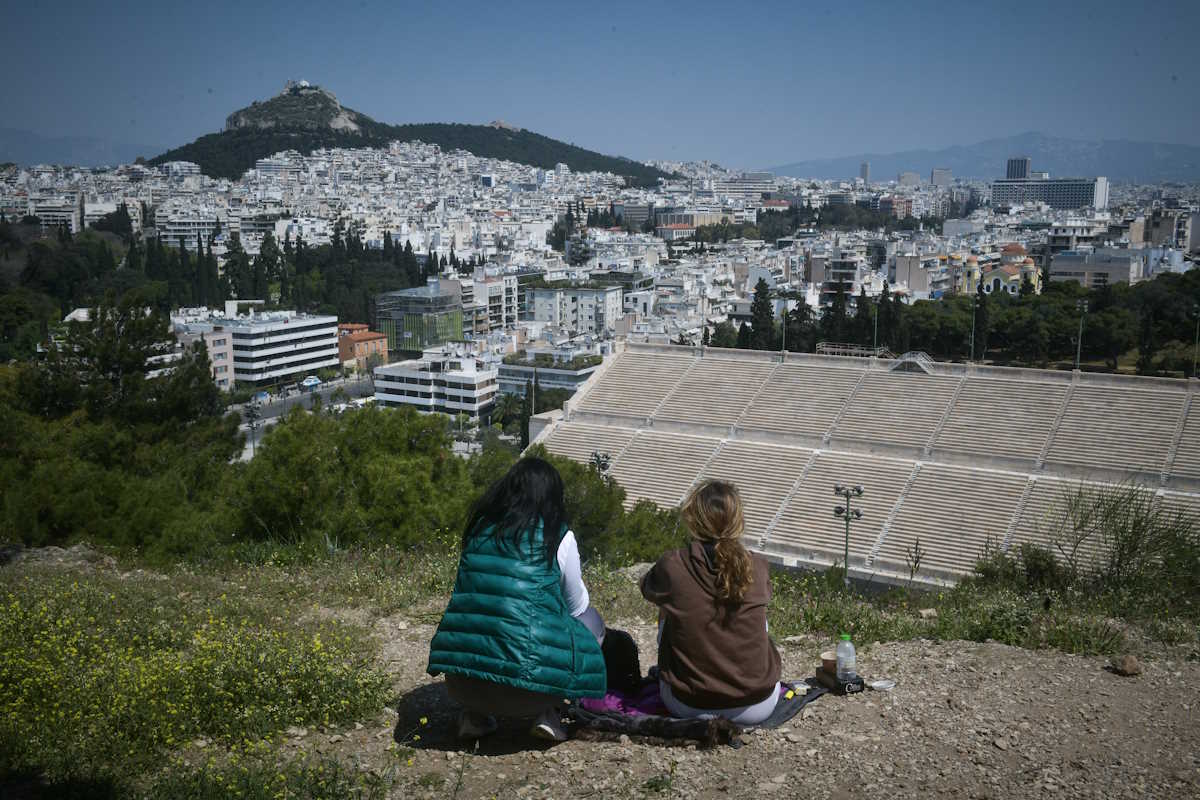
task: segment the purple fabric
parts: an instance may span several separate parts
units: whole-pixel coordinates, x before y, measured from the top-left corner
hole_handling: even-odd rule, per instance
[[[661,700],[659,687],[656,681],[648,681],[635,692],[629,693],[611,689],[603,698],[595,699],[585,698],[578,701],[581,707],[594,713],[613,712],[635,716],[646,715],[669,716],[669,712]]]
[[[630,693],[614,690],[609,690],[603,698],[584,698],[579,701],[579,705],[586,710],[594,713],[613,712],[635,716],[648,715],[669,717],[670,713],[661,700],[659,686],[656,681],[647,681],[637,692]],[[781,683],[780,690],[781,698],[787,694],[789,687]]]

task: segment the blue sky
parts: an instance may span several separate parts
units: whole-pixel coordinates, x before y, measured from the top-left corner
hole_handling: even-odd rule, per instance
[[[1200,2],[920,2],[657,3],[387,2],[356,0],[344,4],[293,2],[20,3],[1,0],[5,32],[0,53],[0,126],[172,147],[221,128],[228,112],[277,93],[288,78],[305,79],[332,89],[344,104],[384,122],[488,122],[496,118],[593,149],[638,158],[711,159],[736,167],[761,167],[803,159],[961,144],[1032,130],[1076,138],[1129,138],[1200,145],[1200,64],[1192,37],[1200,26]]]

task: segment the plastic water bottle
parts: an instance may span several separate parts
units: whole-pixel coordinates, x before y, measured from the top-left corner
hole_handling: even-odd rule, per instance
[[[836,648],[836,675],[838,680],[842,682],[852,681],[857,677],[856,668],[856,652],[848,634],[842,634]]]

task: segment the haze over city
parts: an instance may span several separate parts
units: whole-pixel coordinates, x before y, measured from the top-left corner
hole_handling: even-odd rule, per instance
[[[654,3],[500,3],[410,4],[358,2],[336,10],[322,3],[232,3],[223,1],[185,7],[169,3],[5,5],[6,46],[0,50],[0,67],[6,75],[27,74],[36,63],[37,80],[7,80],[0,88],[1,126],[54,137],[83,136],[145,146],[147,157],[221,128],[228,112],[274,94],[286,79],[306,79],[335,90],[342,103],[384,122],[485,122],[498,119],[591,149],[638,159],[709,160],[740,168],[763,168],[805,159],[961,145],[1027,131],[1078,139],[1126,139],[1200,145],[1200,67],[1188,37],[1200,24],[1200,5],[1186,0],[1132,4],[1112,1],[1068,3],[758,3],[753,10],[704,1],[682,8]]]

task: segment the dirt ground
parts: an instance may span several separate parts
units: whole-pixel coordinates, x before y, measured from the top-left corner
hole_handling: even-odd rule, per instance
[[[295,745],[334,750],[396,776],[395,797],[524,798],[769,796],[803,798],[916,797],[1013,798],[1200,797],[1199,663],[1161,659],[1142,662],[1142,675],[1122,678],[1107,669],[1108,659],[1029,651],[991,643],[916,641],[860,644],[859,671],[868,678],[887,677],[896,680],[895,690],[846,697],[822,696],[783,729],[747,733],[740,749],[724,746],[708,751],[627,741],[607,742],[573,740],[550,748],[529,738],[519,724],[503,721],[500,732],[475,744],[454,741],[452,731],[456,710],[440,682],[423,673],[432,628],[396,616],[375,621],[384,659],[402,697],[396,717],[389,711],[377,725],[336,735],[309,733]],[[781,645],[785,675],[792,679],[811,676],[824,641],[800,638]],[[644,668],[654,661],[653,626],[616,622],[639,640]]]

